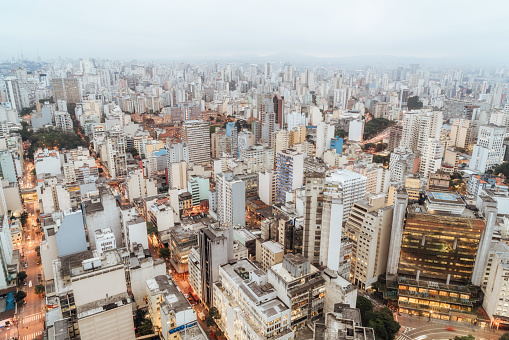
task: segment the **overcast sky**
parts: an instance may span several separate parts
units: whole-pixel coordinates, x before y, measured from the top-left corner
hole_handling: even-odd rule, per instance
[[[35,59],[38,53],[44,59],[59,57],[86,57],[128,59],[184,59],[188,57],[213,57],[253,54],[264,55],[279,53],[296,53],[321,57],[337,57],[363,55],[387,55],[495,61],[509,61],[509,0],[423,0],[328,0],[289,1],[241,0],[230,1],[172,0],[91,0],[83,1],[65,0],[5,0],[0,7],[0,59],[18,57],[21,48],[25,58]]]

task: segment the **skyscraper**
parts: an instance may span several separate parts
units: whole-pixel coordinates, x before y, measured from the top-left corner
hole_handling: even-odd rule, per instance
[[[209,124],[203,121],[199,120],[191,120],[183,123],[182,128],[182,140],[186,142],[188,146],[189,154],[189,163],[199,164],[208,163],[210,160],[210,145]]]
[[[78,78],[55,78],[51,80],[51,85],[53,92],[54,100],[64,100],[68,103],[78,103],[82,101],[82,95],[81,86],[80,82]]]
[[[478,135],[477,143],[474,147],[469,167],[471,170],[478,171],[482,173],[503,162],[506,146],[503,144],[505,135],[505,127],[501,127],[493,125],[485,125],[480,127]]]
[[[241,180],[235,179],[232,173],[228,172],[226,173],[220,173],[216,175],[216,188],[215,186],[217,197],[217,218],[221,224],[226,226],[239,225],[245,226],[245,183]]]
[[[301,187],[303,179],[304,159],[304,155],[301,153],[293,149],[289,149],[285,150],[282,150],[278,152],[276,160],[277,185],[276,198],[276,202],[283,203],[286,201],[286,193]]]

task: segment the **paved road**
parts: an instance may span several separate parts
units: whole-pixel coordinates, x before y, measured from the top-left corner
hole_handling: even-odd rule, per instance
[[[484,339],[497,340],[504,333],[501,331],[495,331],[487,329],[482,329],[476,326],[455,322],[451,322],[435,320],[428,321],[428,318],[423,318],[404,316],[397,316],[397,320],[402,327],[400,334],[396,340],[446,340],[454,338],[456,336],[465,336],[470,334],[474,336],[476,340]],[[455,330],[453,331],[449,331],[444,328],[451,327]]]

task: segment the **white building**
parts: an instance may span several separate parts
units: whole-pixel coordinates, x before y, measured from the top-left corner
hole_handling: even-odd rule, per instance
[[[195,164],[209,163],[211,158],[209,125],[208,123],[200,120],[191,120],[183,123],[182,128],[182,140],[186,142],[189,150],[189,162]]]
[[[142,168],[137,170],[129,174],[127,178],[127,183],[126,187],[127,191],[127,195],[130,202],[137,198],[150,196],[157,195],[157,184],[154,180],[144,177]]]
[[[485,125],[480,127],[478,134],[477,144],[474,147],[471,158],[469,168],[474,171],[479,171],[481,174],[490,169],[503,162],[506,146],[503,144],[505,135],[505,127],[501,127],[493,125]]]
[[[322,158],[325,150],[330,149],[330,142],[334,137],[335,129],[335,125],[330,124],[321,122],[317,125],[316,134],[316,156]],[[348,138],[354,141],[358,141],[358,139],[353,139],[350,137]]]
[[[225,173],[220,173],[216,175],[216,181],[217,209],[217,220],[226,226],[237,225],[245,226],[245,181],[234,179],[233,174],[229,172]]]
[[[350,120],[349,129],[348,140],[351,141],[356,142],[360,142],[363,140],[364,128],[364,120],[360,119],[356,119],[351,121]]]
[[[366,194],[367,178],[355,172],[346,169],[344,170],[337,170],[331,173],[329,177],[326,178],[326,185],[330,188],[335,188],[342,194],[343,206],[343,221],[346,221],[349,215],[351,209],[354,203],[366,198]]]
[[[115,249],[117,248],[116,243],[115,236],[110,228],[103,228],[105,229],[101,229],[95,230],[95,237],[96,247],[97,251],[101,254],[105,251]]]
[[[269,170],[264,172],[259,172],[258,177],[258,195],[262,201],[266,204],[270,206],[274,204],[276,199],[276,172],[273,170]]]
[[[69,132],[69,131],[73,132],[73,122],[69,113],[67,112],[58,111],[54,113],[54,118],[55,126],[63,131]]]
[[[422,153],[420,164],[420,171],[424,178],[428,178],[431,172],[435,172],[440,170],[442,163],[442,159],[444,152],[444,147],[440,140],[430,138],[425,144]]]
[[[485,291],[485,294],[483,302],[483,307],[491,320],[501,319],[506,320],[509,316],[509,257],[509,253],[495,253],[493,259],[489,276]]]
[[[173,188],[181,190],[187,190],[187,162],[183,161],[176,163],[170,163],[168,167],[168,172],[170,188]]]
[[[260,145],[253,145],[243,151],[243,160],[248,172],[261,172],[274,169],[274,150],[268,147]]]
[[[184,142],[182,143],[166,144],[165,146],[167,153],[167,158],[168,168],[171,163],[177,163],[183,161],[188,163],[189,161],[189,149],[187,145],[188,144]]]
[[[287,150],[282,150],[277,153],[276,170],[276,180],[277,184],[276,189],[276,201],[283,204],[286,200],[286,194],[298,188],[302,187],[303,183],[304,169],[304,155],[296,150],[292,149],[285,149]]]
[[[295,111],[292,112],[285,115],[286,129],[287,131],[291,131],[294,127],[301,125],[307,126],[308,124],[308,120],[305,113],[304,112],[300,113]]]
[[[214,285],[214,305],[222,316],[217,322],[219,327],[225,334],[228,339],[245,340],[256,340],[269,339],[276,336],[280,340],[294,339],[294,332],[290,329],[291,312],[290,308],[278,298],[278,293],[272,285],[268,283],[267,274],[247,259],[241,259],[235,263],[219,266],[219,280]]]
[[[36,173],[39,179],[45,174],[55,176],[63,173],[61,171],[61,166],[60,157],[58,151],[45,149],[38,149],[34,154],[34,160]]]

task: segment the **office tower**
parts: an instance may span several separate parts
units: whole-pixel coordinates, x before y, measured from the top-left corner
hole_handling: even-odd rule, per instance
[[[337,271],[339,267],[339,247],[335,246],[341,242],[342,225],[344,208],[339,193],[334,186],[326,185],[326,180],[325,173],[313,172],[306,173],[303,202],[304,218],[302,248],[302,255],[307,258],[310,262],[319,266],[327,266],[329,269]]]
[[[325,283],[320,271],[310,263],[310,261],[300,254],[285,254],[281,262],[268,268],[268,282],[279,292],[278,296],[284,303],[292,309],[290,322],[292,328],[300,328],[322,317],[323,313],[324,301]]]
[[[272,70],[271,65],[271,63],[270,62],[266,62],[265,65],[264,73],[265,79],[270,79],[271,77]]]
[[[397,273],[401,248],[401,244],[408,200],[408,195],[404,189],[397,191],[394,205],[392,226],[387,264],[387,269],[386,271],[388,279],[395,277]]]
[[[381,103],[377,103],[375,106],[374,118],[385,118],[388,116],[389,110],[389,103],[383,102],[379,102]]]
[[[286,200],[286,194],[302,186],[302,182],[304,173],[304,155],[301,153],[293,149],[285,149],[287,150],[282,150],[277,153],[276,164],[276,172],[277,176],[276,180],[277,184],[276,195],[276,203],[284,203]]]
[[[301,125],[306,126],[308,125],[308,120],[305,113],[301,113],[294,111],[293,112],[286,114],[285,117],[286,130],[290,131],[294,128]]]
[[[349,141],[360,142],[363,140],[364,126],[364,120],[362,119],[355,119],[350,121],[349,128],[349,133],[348,137]]]
[[[268,282],[266,273],[247,259],[242,259],[236,262],[225,264],[219,267],[218,282],[214,283],[214,301],[221,317],[217,321],[218,326],[225,334],[227,338],[243,340],[254,339],[262,340],[269,339],[293,339],[294,335],[290,325],[291,309],[277,296],[284,293],[278,291]]]
[[[411,150],[401,147],[397,148],[391,153],[389,166],[391,182],[392,181],[403,184],[405,179],[409,174],[413,174],[418,171],[419,159]]]
[[[234,258],[233,251],[233,233],[232,228],[219,227],[219,225],[210,225],[209,227],[200,229],[198,234],[199,250],[199,272],[194,274],[199,278],[199,282],[201,295],[200,298],[209,307],[216,305],[214,296],[215,294],[214,283],[219,280],[219,276],[220,266],[224,265]],[[191,277],[191,271],[196,269],[189,266]]]
[[[389,138],[388,149],[390,152],[399,147],[402,138],[403,126],[399,124],[395,125],[390,128]]]
[[[230,138],[231,140],[231,154],[234,158],[238,158],[239,156],[238,143],[238,134],[237,127],[235,122],[229,122],[227,123],[226,124],[226,136]]]
[[[187,163],[184,161],[176,163],[170,163],[168,169],[169,184],[170,188],[173,188],[181,190],[187,190]]]
[[[407,105],[409,94],[409,89],[407,88],[403,88],[400,90],[399,103],[399,109],[401,112],[402,107],[406,107]]]
[[[505,154],[506,146],[503,144],[505,135],[505,127],[501,127],[493,125],[484,125],[479,128],[477,143],[474,147],[471,158],[469,168],[474,171],[478,171],[481,173],[493,168],[497,165],[502,163]]]
[[[167,143],[166,142],[165,147],[167,154],[167,165],[168,169],[171,163],[178,163],[183,161],[188,163],[189,161],[189,149],[187,145],[187,143],[183,142],[181,143],[175,143],[171,144]]]
[[[442,162],[442,158],[444,153],[444,148],[442,143],[437,139],[430,139],[425,143],[422,153],[420,164],[420,172],[424,178],[428,178],[431,172],[435,172],[441,169]]]
[[[322,158],[324,151],[330,149],[330,141],[334,138],[335,126],[331,124],[323,123],[325,122],[320,122],[317,127],[316,134],[316,157]]]
[[[216,175],[216,188],[215,186],[217,197],[217,218],[220,223],[225,226],[240,225],[245,226],[245,182],[234,178],[232,173],[229,172],[225,173],[220,173]]]
[[[354,204],[347,222],[345,226],[345,235],[349,237],[352,243],[351,268],[351,282],[364,290],[378,280],[378,276],[385,273],[386,269],[393,217],[393,206],[383,207],[383,204],[377,204],[368,200],[364,200]]]
[[[272,146],[272,140],[274,132],[276,132],[275,114],[274,113],[262,112],[261,117],[261,141],[268,143]]]
[[[189,154],[189,162],[195,164],[201,164],[210,162],[210,143],[209,124],[203,121],[199,120],[185,121],[182,126],[182,140],[186,142],[188,146]]]
[[[74,103],[79,103],[82,101],[81,86],[80,82],[78,78],[55,78],[51,80],[51,88],[52,86],[54,100],[65,100],[69,104]]]
[[[274,123],[278,124],[281,129],[284,128],[284,114],[283,110],[284,106],[284,100],[279,94],[275,94],[273,98],[273,111],[276,115],[276,122]]]
[[[274,150],[268,147],[260,145],[253,145],[244,151],[243,160],[248,172],[263,172],[267,170],[274,170]]]
[[[72,132],[73,130],[73,122],[69,113],[67,112],[65,112],[59,111],[55,112],[54,117],[55,126],[63,131],[68,132]]]
[[[261,201],[270,206],[274,204],[276,200],[276,172],[273,170],[269,170],[258,173],[258,195]]]
[[[221,131],[217,131],[211,134],[211,154],[213,159],[217,159],[221,158],[225,154],[231,154],[232,146],[232,139],[225,134],[227,133],[223,130]]]
[[[366,192],[367,178],[355,172],[346,169],[342,170],[336,170],[327,177],[327,185],[337,188],[335,189],[342,194],[343,204],[343,221],[346,221],[349,215],[351,208],[355,202],[357,202],[366,198]]]
[[[450,137],[452,144],[449,146],[454,146],[464,148],[468,147],[470,145],[471,125],[471,121],[466,119],[458,119],[454,119],[451,129]]]
[[[168,113],[171,117],[171,120],[175,122],[178,121],[196,120],[201,118],[201,113],[202,113],[200,105],[198,105],[188,102],[183,102],[179,103],[178,102],[176,107],[168,107]]]
[[[11,108],[20,112],[23,107],[22,104],[21,97],[21,93],[19,85],[18,79],[14,77],[6,77],[5,79],[5,83],[7,95],[7,98],[4,99],[4,101],[8,101],[11,105]]]
[[[114,178],[117,177],[122,177],[127,175],[127,167],[126,146],[125,137],[122,133],[118,132],[109,132],[101,149],[101,157],[105,163],[110,175]]]
[[[440,139],[440,131],[442,126],[443,120],[441,111],[436,111],[420,110],[418,111],[406,113],[404,117],[404,124],[400,146],[414,151],[418,150],[422,152],[425,145],[429,138],[436,139]]]
[[[485,212],[486,220],[478,217],[472,210],[468,209],[460,196],[452,193],[436,192],[427,192],[424,204],[409,205],[401,240],[401,250],[398,268],[399,285],[398,290],[399,312],[417,314],[427,317],[449,320],[461,319],[472,322],[475,317],[465,315],[474,311],[474,290],[469,289],[468,282],[480,287],[483,277],[493,233],[496,208],[488,207],[489,211]],[[414,299],[414,292],[420,292],[418,304]],[[447,304],[441,303],[446,298]],[[460,316],[454,312],[462,312]]]

